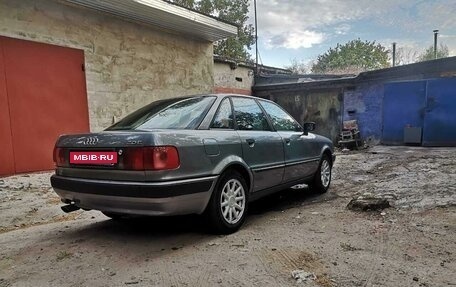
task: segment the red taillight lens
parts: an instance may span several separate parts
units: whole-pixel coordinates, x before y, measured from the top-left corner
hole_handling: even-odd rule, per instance
[[[161,146],[159,147],[126,148],[124,149],[123,160],[123,169],[132,170],[164,170],[175,169],[179,167],[180,163],[178,152],[176,147],[168,146]]]
[[[53,155],[53,159],[56,166],[64,166],[65,164],[65,150],[62,148],[55,147],[54,150]]]
[[[123,154],[123,169],[132,170],[144,170],[144,158],[143,160],[144,155],[143,148],[125,148]]]
[[[146,148],[144,160],[145,164],[145,169],[152,170],[164,170],[175,169],[179,167],[180,163],[177,148],[170,146],[164,146],[162,147],[156,147]]]

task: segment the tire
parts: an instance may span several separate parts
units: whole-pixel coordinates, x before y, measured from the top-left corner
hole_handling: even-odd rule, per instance
[[[245,180],[237,171],[226,171],[220,178],[213,192],[205,212],[205,215],[212,232],[218,234],[228,234],[236,232],[241,227],[245,220],[248,208],[248,194],[249,190]]]
[[[324,154],[321,159],[320,162],[317,172],[316,172],[312,181],[309,185],[309,186],[311,190],[322,194],[327,192],[330,186],[332,173],[332,163],[328,155]]]

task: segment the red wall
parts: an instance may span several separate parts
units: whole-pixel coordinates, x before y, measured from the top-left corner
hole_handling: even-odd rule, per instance
[[[11,132],[10,119],[10,114],[7,93],[5,70],[3,58],[3,50],[2,39],[0,36],[0,175],[5,174],[11,174],[15,171],[13,151]]]
[[[0,140],[0,150],[10,150],[9,155],[0,155],[0,175],[4,175],[34,171],[48,170],[53,168],[52,152],[55,141],[60,134],[89,131],[88,109],[85,76],[83,69],[84,59],[83,51],[74,49],[3,37],[0,37],[0,47],[2,52],[0,62],[0,137],[7,140]]]

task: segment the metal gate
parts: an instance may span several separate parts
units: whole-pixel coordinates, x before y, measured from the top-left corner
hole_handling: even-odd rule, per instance
[[[406,143],[405,136],[409,130],[419,131],[419,143],[424,146],[456,146],[456,78],[450,78],[446,79],[437,79],[422,81],[400,82],[386,84],[383,103],[383,128],[382,143],[390,145],[401,145]]]
[[[430,80],[427,84],[427,104],[424,118],[423,135],[423,146],[456,146],[456,78]]]
[[[55,141],[59,134],[75,132],[87,132],[89,128],[85,75],[83,70],[84,58],[83,51],[74,49],[4,37],[0,37],[0,171],[0,175],[5,175],[24,172],[46,170],[53,169],[52,151]]]

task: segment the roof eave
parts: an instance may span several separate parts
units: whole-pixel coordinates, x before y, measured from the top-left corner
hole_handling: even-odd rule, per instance
[[[197,38],[213,42],[233,36],[237,36],[238,27],[232,24],[227,23],[191,10],[159,0],[64,0],[67,2],[88,8],[94,10],[110,14],[128,20],[155,26],[174,31]]]

